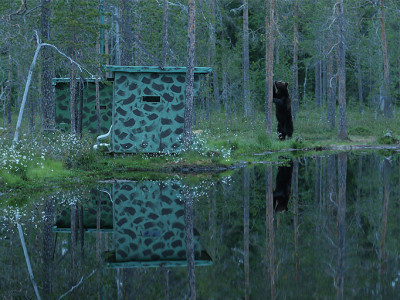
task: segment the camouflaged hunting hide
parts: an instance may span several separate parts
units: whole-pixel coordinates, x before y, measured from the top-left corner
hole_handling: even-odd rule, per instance
[[[116,153],[165,153],[176,152],[182,149],[182,142],[184,127],[185,97],[185,76],[186,68],[176,68],[170,67],[163,70],[157,67],[109,67],[108,69],[114,72],[114,95],[112,149]],[[198,74],[204,74],[210,72],[210,68],[195,68],[194,85],[194,91],[198,92],[200,85],[200,78]]]
[[[54,78],[53,83],[55,90],[55,99],[56,107],[55,111],[56,117],[56,128],[64,132],[70,132],[71,119],[70,112],[70,92],[69,79]],[[93,80],[85,82],[83,89],[82,118],[82,131],[84,132],[97,133],[96,97],[96,93],[95,84]],[[99,83],[100,101],[101,129],[101,133],[107,133],[109,130],[112,123],[113,88],[113,81],[109,81],[105,84]],[[78,82],[77,91],[80,87],[80,83]],[[81,101],[78,98],[77,101]]]
[[[116,153],[166,153],[177,152],[182,149],[182,143],[184,127],[186,68],[168,67],[161,69],[157,67],[105,66],[108,71],[112,72],[115,80],[100,85],[101,131],[106,134],[113,123],[112,134],[112,151]],[[56,106],[56,121],[58,128],[66,132],[70,131],[69,79],[52,79],[55,86]],[[85,84],[83,96],[82,131],[96,132],[97,127],[96,106],[95,85],[93,81]],[[197,93],[200,87],[200,74],[206,74],[211,72],[211,68],[195,68],[194,85],[194,92]]]

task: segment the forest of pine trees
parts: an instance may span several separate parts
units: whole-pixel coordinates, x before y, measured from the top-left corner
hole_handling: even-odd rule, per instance
[[[265,114],[266,129],[271,132],[272,105],[269,90],[274,79],[289,82],[294,115],[306,108],[317,108],[333,130],[338,125],[339,138],[346,138],[346,110],[372,111],[376,117],[390,118],[394,116],[399,97],[400,61],[400,2],[392,0],[351,0],[347,1],[309,0],[276,1],[272,0],[171,0],[100,0],[96,1],[78,0],[5,0],[0,7],[0,100],[2,128],[14,127],[21,103],[31,63],[37,46],[36,31],[42,43],[49,43],[79,64],[84,72],[52,48],[44,46],[34,70],[24,117],[30,131],[41,130],[52,130],[54,126],[54,100],[51,77],[71,78],[95,76],[105,81],[108,75],[102,65],[163,66],[188,66],[188,3],[195,3],[195,66],[213,67],[213,74],[209,75],[203,85],[203,92],[193,104],[207,116],[214,112],[253,118]]]

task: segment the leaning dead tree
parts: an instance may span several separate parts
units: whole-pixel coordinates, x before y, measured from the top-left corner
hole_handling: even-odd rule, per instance
[[[36,38],[37,42],[37,46],[31,65],[29,70],[26,84],[20,109],[16,127],[14,136],[13,143],[18,143],[19,128],[20,128],[22,120],[23,113],[27,98],[34,68],[40,51],[42,47],[46,46],[54,48],[58,53],[65,57],[69,60],[71,64],[75,64],[79,69],[81,72],[84,71],[91,75],[92,79],[95,76],[89,72],[89,71],[82,67],[76,62],[72,59],[59,50],[56,46],[46,43],[41,43],[37,32],[35,29]]]

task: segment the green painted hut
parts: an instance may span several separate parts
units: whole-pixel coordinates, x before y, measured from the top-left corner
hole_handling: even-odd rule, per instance
[[[78,129],[79,132],[84,132],[97,133],[96,91],[94,79],[85,79],[82,84],[78,78],[77,80],[77,91],[82,88],[82,97],[80,98],[77,93],[77,98],[76,113],[77,119],[81,119],[81,122],[76,122],[83,127]],[[53,78],[52,83],[54,87],[55,99],[55,114],[56,128],[63,132],[70,132],[71,121],[70,110],[70,78]],[[100,108],[101,122],[101,133],[108,133],[112,123],[113,88],[113,81],[109,81],[106,83],[99,83]]]
[[[179,151],[182,147],[182,141],[184,121],[185,101],[185,85],[186,67],[166,67],[162,69],[157,67],[113,66],[106,66],[107,71],[112,72],[114,81],[113,117],[112,140],[112,151],[116,153],[166,153]],[[211,72],[211,68],[203,68],[197,67],[194,72],[194,91],[198,92],[200,85],[200,74],[206,74]]]

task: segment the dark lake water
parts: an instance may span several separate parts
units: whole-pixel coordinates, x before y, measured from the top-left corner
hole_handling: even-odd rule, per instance
[[[300,157],[288,161],[285,166],[274,164],[256,164],[234,170],[227,174],[202,174],[198,176],[173,176],[166,180],[155,180],[100,182],[95,186],[77,188],[32,201],[22,207],[5,209],[1,214],[0,247],[0,299],[7,299],[51,299],[185,299],[190,297],[202,299],[400,299],[400,177],[399,156],[395,154],[371,152],[355,152],[336,154],[321,154],[311,157]],[[26,257],[31,267],[31,279]]]

